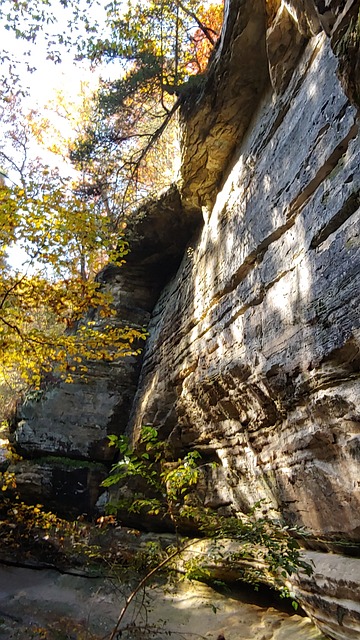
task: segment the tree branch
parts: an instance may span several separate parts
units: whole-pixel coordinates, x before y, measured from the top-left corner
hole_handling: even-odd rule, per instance
[[[121,611],[115,626],[108,640],[114,640],[115,636],[119,629],[119,627],[132,601],[137,594],[150,579],[154,575],[170,562],[174,558],[193,545],[197,541],[191,541],[191,542],[178,549],[171,554],[161,562],[144,577],[138,584],[128,597]]]
[[[139,157],[132,163],[128,163],[134,165],[127,183],[122,200],[122,203],[124,203],[130,187],[132,181],[135,180],[141,164],[144,159],[156,142],[160,137],[168,125],[171,118],[175,113],[180,106],[181,102],[181,98],[178,98],[169,112],[165,116],[161,124],[151,135],[147,144],[141,151]],[[117,228],[121,218],[120,214],[114,222],[115,228]]]
[[[217,43],[212,34],[214,33],[212,29],[210,29],[199,19],[197,15],[185,6],[181,0],[175,0],[178,7],[185,13],[190,17],[194,19],[198,26],[204,34],[205,36],[213,46]]]

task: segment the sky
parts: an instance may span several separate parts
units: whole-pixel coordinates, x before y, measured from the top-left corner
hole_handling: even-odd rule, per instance
[[[82,81],[89,81],[96,85],[99,74],[91,71],[89,62],[75,62],[72,55],[64,50],[61,63],[56,63],[47,59],[46,43],[41,39],[34,45],[29,44],[15,38],[14,34],[4,29],[3,23],[0,27],[0,36],[1,48],[14,54],[19,62],[16,67],[22,85],[29,90],[29,94],[25,101],[26,107],[42,110],[56,95],[57,90],[63,91],[66,97],[72,98],[78,94]],[[9,69],[9,64],[6,60],[0,67],[3,73],[7,73]],[[27,70],[28,63],[36,69],[31,73]],[[30,55],[27,55],[30,46]]]
[[[65,46],[54,45],[51,51],[61,50],[61,62],[55,62],[49,59],[45,37],[39,32],[35,44],[17,38],[12,30],[6,29],[6,20],[0,20],[0,51],[8,52],[18,60],[14,68],[19,75],[22,86],[28,89],[28,95],[24,101],[25,108],[29,110],[36,109],[51,121],[54,127],[59,129],[64,138],[72,135],[69,123],[45,106],[56,100],[56,92],[62,92],[65,99],[72,103],[81,103],[81,84],[89,84],[89,93],[98,87],[100,76],[104,79],[115,79],[121,72],[121,64],[117,62],[99,65],[92,69],[89,60],[75,61],[76,48],[69,52]],[[54,34],[60,33],[62,29],[66,30],[66,24],[70,14],[65,12],[61,4],[62,0],[50,0],[52,8],[59,8],[55,14],[59,22],[52,27]],[[94,18],[101,22],[104,18],[104,14],[95,8],[97,0],[77,0],[78,7],[87,5],[88,1],[93,1]],[[0,57],[0,76],[9,74],[9,63],[7,59],[2,63]],[[86,38],[86,34],[80,23],[74,30],[76,34]],[[48,155],[46,161],[50,164],[59,162],[59,158]],[[1,11],[5,12],[0,0],[0,19]],[[35,69],[31,74],[28,69],[29,67]],[[100,5],[104,8],[104,1],[100,0]],[[8,3],[13,0],[3,0]]]
[[[61,62],[57,63],[49,59],[46,38],[39,33],[34,44],[17,38],[13,30],[5,28],[10,24],[6,13],[13,10],[15,0],[0,0],[0,88],[2,78],[11,76],[10,72],[18,74],[22,88],[29,90],[22,103],[25,112],[35,109],[51,122],[49,129],[58,129],[65,140],[74,135],[68,119],[61,117],[46,107],[51,101],[55,101],[57,92],[63,92],[65,100],[75,103],[77,96],[80,104],[82,99],[80,95],[82,82],[90,85],[90,90],[95,91],[99,83],[100,76],[105,79],[115,79],[121,72],[120,62],[99,66],[92,70],[89,60],[79,61],[74,60],[76,52],[75,48],[70,52],[54,43],[53,52],[61,49]],[[67,0],[51,0],[47,6],[45,0],[28,0],[31,7],[45,8],[51,21],[52,15],[56,16],[57,22],[52,29],[51,25],[46,26],[46,31],[53,30],[54,35],[66,29],[70,13],[65,11],[62,5]],[[76,173],[70,162],[64,160],[32,141],[29,146],[32,158],[39,156],[44,163],[59,169],[63,176],[72,176]],[[16,244],[7,248],[7,261],[14,270],[28,271],[28,255]],[[102,0],[74,0],[75,6],[80,9],[91,2],[93,7],[91,17],[104,22],[104,9],[107,3]],[[73,32],[86,38],[86,33],[82,29],[81,23],[74,22],[72,26]],[[19,176],[6,169],[10,180],[18,184]],[[6,139],[1,134],[2,124],[0,120],[0,143]],[[96,5],[102,9],[102,15],[96,12]],[[19,14],[13,11],[12,15],[16,20]],[[21,20],[18,26],[22,28]],[[0,173],[2,168],[0,158]],[[34,69],[30,74],[29,68]],[[16,65],[12,62],[16,58]]]
[[[35,44],[29,43],[21,39],[17,39],[13,31],[6,29],[6,20],[2,19],[0,23],[0,32],[1,54],[9,52],[10,59],[16,58],[16,66],[6,58],[0,65],[0,74],[10,75],[10,71],[15,71],[19,75],[21,86],[28,89],[28,94],[23,101],[23,105],[26,110],[36,109],[50,120],[53,127],[59,130],[65,138],[71,136],[71,126],[67,120],[58,116],[46,107],[50,102],[55,100],[57,92],[61,91],[66,99],[74,101],[80,93],[81,85],[84,81],[89,83],[94,90],[97,86],[100,73],[100,69],[92,71],[88,61],[76,62],[73,54],[63,50],[60,64],[49,59],[45,40],[40,34]],[[37,145],[33,142],[30,149],[33,156],[41,156],[44,162],[54,167],[59,167],[65,175],[71,175],[72,169],[70,165],[63,162],[60,157]],[[17,246],[12,246],[7,249],[9,263],[16,269],[20,268],[27,259],[26,254]],[[28,67],[35,68],[33,72],[29,72]],[[16,180],[16,176],[8,176],[12,178]]]

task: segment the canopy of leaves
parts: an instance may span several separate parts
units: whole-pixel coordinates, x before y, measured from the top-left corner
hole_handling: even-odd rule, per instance
[[[44,140],[45,122],[22,101],[23,92],[8,53],[4,51],[1,59],[9,62],[9,76],[0,95],[0,125],[3,133],[0,148],[0,383],[17,384],[19,380],[39,387],[43,374],[54,368],[66,380],[71,380],[74,373],[85,374],[88,359],[114,360],[127,353],[137,353],[144,334],[141,328],[117,327],[110,321],[114,313],[108,292],[102,290],[93,278],[97,270],[107,259],[120,265],[129,248],[123,238],[126,219],[148,195],[172,182],[176,173],[177,125],[173,116],[180,102],[179,96],[193,75],[203,71],[220,29],[223,3],[205,6],[198,0],[112,1],[107,4],[90,0],[27,0],[19,1],[0,0],[0,13],[6,28],[31,46],[40,36],[45,40],[49,57],[60,62],[60,49],[75,46],[78,57],[88,57],[94,65],[109,62],[116,66],[116,80],[102,80],[99,92],[82,108],[81,121],[76,122],[77,140],[70,144],[69,154],[74,167],[64,175],[64,170],[49,165],[39,147]],[[101,308],[102,329],[84,320],[88,308]],[[61,146],[55,142],[50,149],[58,152]]]
[[[181,102],[181,97],[193,83],[195,75],[203,72],[220,31],[223,9],[222,2],[204,6],[199,0],[141,1],[129,1],[125,10],[123,1],[114,0],[106,6],[106,32],[104,38],[93,34],[86,43],[86,53],[93,63],[112,62],[119,69],[116,79],[104,81],[94,99],[91,125],[86,126],[71,150],[71,157],[75,165],[87,168],[89,184],[96,188],[97,194],[113,204],[114,193],[117,192],[116,220],[134,210],[144,197],[170,184],[176,178],[177,134],[174,115]]]
[[[98,0],[25,0],[21,1],[0,0],[0,15],[7,29],[30,45],[41,37],[48,58],[60,62],[64,51],[71,49],[80,58],[89,60],[95,65],[109,63],[113,80],[104,80],[90,108],[92,118],[85,120],[77,142],[71,149],[71,157],[76,167],[86,171],[86,184],[82,195],[88,199],[101,199],[117,225],[124,214],[135,210],[144,198],[174,181],[178,167],[177,130],[173,115],[180,103],[179,97],[193,77],[205,70],[209,56],[220,32],[223,8],[223,0],[216,0],[212,3],[195,0],[112,0],[106,4]],[[4,52],[1,60],[8,59],[11,73],[16,73],[12,53]],[[29,70],[32,59],[30,49],[27,53]]]
[[[108,217],[93,204],[85,202],[79,195],[77,177],[62,177],[59,170],[50,167],[34,155],[35,112],[24,117],[20,99],[6,97],[0,105],[0,113],[3,136],[0,152],[2,178],[0,189],[0,383],[8,387],[29,384],[39,386],[43,375],[55,367],[60,377],[70,382],[74,373],[85,374],[88,360],[114,360],[125,354],[138,352],[139,344],[134,347],[134,341],[144,335],[142,329],[120,328],[112,325],[111,319],[114,314],[109,293],[101,289],[92,276],[105,259],[120,264],[128,249],[124,240],[113,232]],[[100,308],[98,315],[103,319],[101,333],[93,322],[85,321],[89,308]],[[78,332],[69,330],[78,324]]]

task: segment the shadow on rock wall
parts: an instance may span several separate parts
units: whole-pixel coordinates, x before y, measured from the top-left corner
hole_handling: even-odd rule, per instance
[[[206,460],[219,460],[218,470],[209,472],[209,483],[203,496],[206,503],[225,513],[246,509],[260,499],[273,513],[280,511],[289,523],[304,526],[316,537],[359,537],[359,488],[355,480],[358,461],[359,423],[356,395],[358,388],[358,305],[359,245],[358,241],[359,165],[356,113],[347,100],[336,77],[336,61],[324,36],[318,36],[309,44],[285,93],[277,99],[268,95],[261,106],[238,153],[211,216],[198,240],[189,248],[175,279],[164,291],[154,312],[130,428],[135,434],[142,424],[155,424],[163,437],[168,435],[178,452],[195,446]]]

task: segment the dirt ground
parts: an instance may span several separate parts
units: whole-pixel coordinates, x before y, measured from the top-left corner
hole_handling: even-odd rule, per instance
[[[264,598],[246,590],[240,592],[221,594],[200,583],[184,581],[174,586],[153,587],[140,594],[135,606],[128,611],[122,625],[121,640],[151,639],[162,640],[167,637],[194,640],[217,640],[222,633],[226,640],[326,640],[307,618],[266,605]],[[109,637],[125,599],[131,590],[130,585],[120,583],[119,578],[111,579],[64,574],[51,569],[34,569],[0,566],[0,640],[104,640]]]

